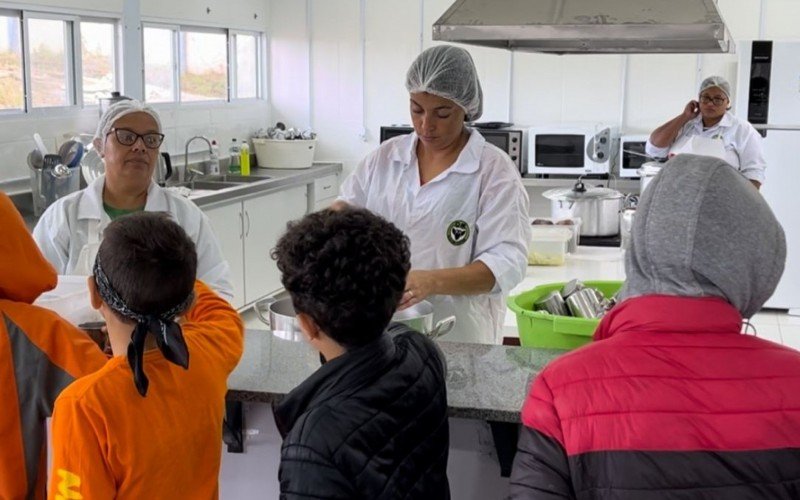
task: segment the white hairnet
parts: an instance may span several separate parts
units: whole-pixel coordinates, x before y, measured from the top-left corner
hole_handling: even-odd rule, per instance
[[[729,101],[731,100],[731,88],[729,82],[724,78],[720,76],[711,76],[705,79],[704,79],[700,86],[699,94],[700,94],[707,89],[714,87],[718,87],[726,96]]]
[[[406,88],[409,93],[429,93],[452,101],[465,110],[467,122],[477,120],[482,114],[482,92],[476,69],[469,53],[465,49],[448,45],[438,45],[423,51],[414,61],[408,71],[406,81]]]
[[[103,141],[105,137],[116,121],[123,116],[133,113],[140,112],[145,113],[153,117],[157,125],[158,132],[162,132],[162,125],[158,113],[150,106],[145,104],[138,100],[131,99],[116,102],[108,108],[101,118],[96,131],[94,138]]]

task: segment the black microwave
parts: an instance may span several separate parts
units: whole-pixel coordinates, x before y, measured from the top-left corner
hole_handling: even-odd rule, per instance
[[[525,164],[523,161],[523,130],[519,129],[509,128],[490,129],[486,128],[477,128],[481,135],[490,143],[507,153],[522,175]],[[413,127],[405,125],[394,125],[380,127],[380,141],[381,143],[391,138],[413,132]]]

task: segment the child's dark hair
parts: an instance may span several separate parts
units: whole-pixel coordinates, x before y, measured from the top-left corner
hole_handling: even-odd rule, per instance
[[[409,239],[393,224],[365,209],[348,207],[341,210],[325,210],[313,213],[296,222],[292,222],[272,253],[282,274],[282,283],[290,294],[296,311],[309,315],[325,333],[347,349],[363,345],[378,337],[388,324],[404,291],[406,277],[410,267]]]
[[[141,314],[159,314],[172,308],[184,301],[192,291],[196,277],[197,259],[195,245],[180,225],[173,221],[166,212],[141,212],[121,217],[111,222],[104,232],[98,255],[110,284],[129,308]]]

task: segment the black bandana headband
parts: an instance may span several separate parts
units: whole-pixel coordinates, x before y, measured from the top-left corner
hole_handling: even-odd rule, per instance
[[[188,370],[189,353],[179,324],[173,320],[175,316],[186,309],[194,299],[194,292],[190,293],[183,302],[160,314],[141,314],[130,309],[111,285],[103,269],[98,255],[95,261],[93,270],[94,278],[100,296],[109,307],[123,317],[136,321],[137,325],[134,329],[127,351],[127,358],[134,375],[134,381],[139,394],[146,397],[149,381],[143,369],[144,342],[148,333],[154,336],[157,346],[167,360]]]

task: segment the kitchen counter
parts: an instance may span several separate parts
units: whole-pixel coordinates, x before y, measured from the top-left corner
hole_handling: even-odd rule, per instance
[[[565,352],[557,350],[460,343],[442,341],[438,342],[447,362],[447,392],[450,417],[507,422],[519,422],[521,408],[531,379],[551,360]],[[284,340],[265,330],[248,329],[245,334],[245,347],[242,359],[228,381],[228,400],[271,403],[277,401],[313,373],[320,365],[319,355],[304,342]]]
[[[326,162],[315,162],[312,167],[304,169],[281,169],[251,168],[251,178],[265,177],[263,181],[245,183],[233,187],[211,191],[203,191],[203,195],[195,196],[189,196],[191,200],[201,208],[205,208],[220,204],[227,203],[234,199],[245,198],[255,195],[261,195],[305,184],[313,184],[314,180],[326,176],[340,173],[343,168],[342,163]],[[203,180],[199,175],[196,180]]]

